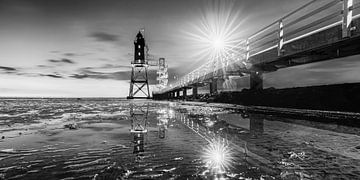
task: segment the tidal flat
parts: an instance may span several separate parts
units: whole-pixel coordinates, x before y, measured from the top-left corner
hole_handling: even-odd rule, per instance
[[[331,123],[319,122],[306,119],[294,119],[256,113],[250,113],[243,109],[235,106],[177,102],[112,99],[14,99],[0,99],[0,179],[194,179],[337,179],[360,179],[360,128]]]

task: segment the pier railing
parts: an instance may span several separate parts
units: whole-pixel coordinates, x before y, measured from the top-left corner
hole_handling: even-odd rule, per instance
[[[238,46],[233,48],[235,53],[231,53],[225,57],[221,57],[215,60],[209,61],[192,71],[158,93],[162,93],[183,87],[190,86],[197,83],[203,83],[210,79],[230,75],[233,71],[244,72],[251,71],[251,67],[258,64],[262,64],[274,61],[280,57],[300,52],[326,44],[330,44],[352,36],[360,35],[360,23],[354,20],[360,18],[360,0],[312,0],[256,32],[250,36],[239,42]],[[326,30],[326,36],[307,39],[305,43],[304,39]]]

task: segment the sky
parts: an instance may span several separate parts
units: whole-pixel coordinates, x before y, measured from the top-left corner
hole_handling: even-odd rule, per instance
[[[0,97],[8,96],[35,97],[124,97],[128,95],[130,74],[131,70],[130,62],[133,58],[133,41],[139,29],[145,28],[145,38],[149,48],[149,52],[154,60],[164,56],[169,67],[170,81],[179,78],[197,67],[205,61],[197,52],[199,48],[189,34],[195,34],[199,30],[197,27],[208,13],[214,10],[215,0],[77,0],[0,0]],[[265,75],[265,85],[281,88],[288,87],[351,82],[358,82],[360,75],[358,71],[360,63],[356,61],[359,57],[352,57],[339,60],[304,65],[285,69]],[[236,38],[240,39],[248,36],[265,25],[270,23],[287,13],[310,1],[308,0],[239,0],[233,1],[225,0],[222,12],[230,16],[234,23],[236,31]],[[149,73],[151,88],[156,82],[156,67],[150,67]],[[248,86],[241,80],[235,80],[239,87]],[[298,81],[292,81],[295,77]]]

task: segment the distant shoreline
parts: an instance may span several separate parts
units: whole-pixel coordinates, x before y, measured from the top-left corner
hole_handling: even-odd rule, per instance
[[[241,91],[224,91],[214,95],[204,94],[198,95],[197,97],[187,96],[186,101],[193,101],[208,102],[221,103],[234,104],[246,106],[256,106],[280,108],[287,108],[311,110],[336,111],[360,113],[360,83],[345,83],[343,84],[338,84],[314,86],[277,89],[272,87],[261,90],[252,91],[248,89],[244,89]],[[69,100],[119,100],[127,100],[126,97],[0,97],[0,100],[19,99],[39,99],[44,100],[48,99]]]

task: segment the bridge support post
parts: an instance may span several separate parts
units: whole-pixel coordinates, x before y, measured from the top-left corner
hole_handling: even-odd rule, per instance
[[[182,95],[183,100],[186,100],[187,92],[187,88],[184,88],[183,91],[183,97]]]
[[[220,77],[222,78],[217,79],[217,92],[221,91],[222,89],[223,91],[224,87],[225,77]],[[220,90],[219,89],[220,86]]]
[[[257,72],[257,71],[255,72],[251,72],[250,75],[250,90],[262,90],[263,88],[263,76],[262,72]]]
[[[192,89],[192,98],[195,99],[196,99],[198,94],[198,90],[197,86],[193,86]]]
[[[212,79],[209,85],[210,91],[210,95],[216,94],[217,92],[217,79]]]
[[[246,62],[249,62],[250,52],[250,41],[249,37],[246,41]]]
[[[279,22],[279,33],[278,31],[279,35],[278,48],[278,56],[281,56],[283,53],[283,49],[284,39],[283,35],[284,36],[283,26],[283,22],[281,19]]]
[[[353,5],[353,0],[343,0],[343,13],[342,32],[342,36],[343,38],[352,36],[351,35],[351,28]]]
[[[176,98],[178,99],[180,96],[180,90],[176,90]]]

